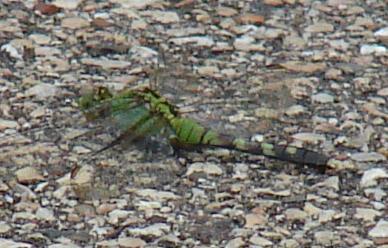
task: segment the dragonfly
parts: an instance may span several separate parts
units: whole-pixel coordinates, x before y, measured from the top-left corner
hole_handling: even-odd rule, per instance
[[[264,142],[250,141],[243,138],[236,137],[218,132],[201,124],[196,120],[181,115],[177,106],[176,106],[156,91],[148,87],[141,89],[126,89],[114,94],[107,87],[98,86],[86,93],[78,99],[78,104],[80,109],[88,122],[97,122],[100,120],[108,120],[121,130],[120,135],[109,144],[93,153],[95,154],[99,153],[119,144],[124,141],[136,141],[144,139],[155,134],[161,134],[165,137],[175,152],[176,151],[186,150],[191,151],[197,151],[208,148],[222,148],[255,155],[263,155],[266,157],[292,163],[320,168],[325,168],[330,158],[324,154],[308,149],[294,146]]]

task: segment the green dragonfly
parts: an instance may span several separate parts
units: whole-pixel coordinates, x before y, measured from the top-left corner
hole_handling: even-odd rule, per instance
[[[254,142],[224,134],[219,133],[202,125],[193,119],[181,116],[176,106],[175,106],[164,97],[157,92],[149,88],[139,89],[126,89],[116,94],[112,94],[108,88],[104,87],[98,87],[79,98],[78,103],[81,110],[88,121],[107,120],[111,122],[121,130],[120,136],[108,145],[94,153],[98,153],[118,144],[124,141],[137,141],[162,132],[174,150],[199,150],[205,148],[224,148],[239,151],[245,153],[257,155],[263,155],[267,157],[298,164],[313,166],[321,168],[325,168],[328,162],[329,158],[324,154],[310,150],[289,145],[282,145],[263,142]]]

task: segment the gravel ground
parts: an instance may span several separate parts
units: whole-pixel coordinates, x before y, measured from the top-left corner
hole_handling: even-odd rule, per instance
[[[387,2],[383,0],[337,0],[319,1],[299,0],[229,1],[87,0],[58,0],[48,3],[31,1],[1,0],[0,8],[0,247],[315,247],[388,247],[388,162],[388,103],[388,21]],[[114,137],[109,133],[87,124],[77,108],[75,101],[85,86],[104,85],[116,90],[128,87],[156,86],[164,94],[181,107],[182,113],[227,132],[310,146],[327,154],[333,159],[332,168],[325,173],[257,156],[249,156],[222,150],[186,154],[189,158],[179,159],[153,151],[144,146],[117,147],[92,157],[87,154],[100,148]]]

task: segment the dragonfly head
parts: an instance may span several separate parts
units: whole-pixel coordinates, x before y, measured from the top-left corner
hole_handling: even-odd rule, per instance
[[[112,94],[109,90],[108,88],[102,86],[92,89],[86,89],[85,91],[82,95],[77,101],[78,105],[80,109],[85,115],[88,120],[91,120],[96,119],[98,113],[96,113],[96,109],[106,100],[112,98]]]

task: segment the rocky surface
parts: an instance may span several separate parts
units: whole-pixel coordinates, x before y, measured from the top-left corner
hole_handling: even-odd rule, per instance
[[[355,1],[343,0],[314,1],[304,0],[228,1],[205,1],[115,0],[103,1],[81,0],[45,2],[2,0],[0,7],[0,247],[336,247],[388,247],[388,241],[388,171],[388,103],[388,27],[386,0]],[[222,150],[188,154],[188,158],[176,160],[173,156],[161,156],[141,146],[118,147],[92,157],[87,154],[102,147],[112,139],[112,135],[87,124],[77,108],[76,100],[83,88],[93,85],[104,85],[117,90],[129,87],[153,86],[156,81],[159,91],[180,106],[183,113],[230,133],[249,134],[258,140],[264,139],[310,146],[333,157],[332,168],[325,173],[257,156],[249,156]]]

